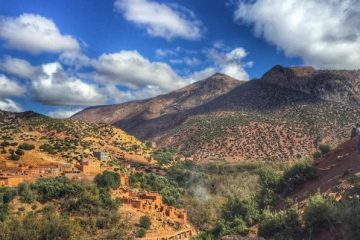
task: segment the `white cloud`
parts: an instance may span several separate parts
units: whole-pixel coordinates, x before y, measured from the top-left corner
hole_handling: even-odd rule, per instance
[[[33,66],[25,60],[9,57],[0,62],[0,69],[10,74],[21,78],[30,80],[30,86],[29,90],[35,99],[36,100],[42,103],[50,105],[70,105],[75,106],[82,105],[84,106],[102,104],[106,102],[106,98],[102,93],[100,88],[95,84],[91,84],[69,74],[64,70],[60,63],[55,62],[38,66]],[[3,87],[7,93],[9,90]],[[1,86],[1,77],[0,79],[0,88]],[[0,98],[1,96],[1,88],[0,90]]]
[[[68,118],[72,116],[76,113],[84,109],[82,108],[74,108],[70,109],[60,109],[53,111],[48,112],[47,115],[53,118],[60,119],[64,119]]]
[[[62,66],[58,63],[51,63],[42,65],[43,74],[32,80],[32,91],[36,100],[43,103],[50,105],[80,105],[84,106],[102,104],[106,102],[106,98],[100,93],[100,91],[96,85],[85,82],[75,77],[70,76],[63,70]]]
[[[201,25],[200,21],[196,19],[194,13],[187,9],[178,5],[172,4],[159,3],[151,0],[117,0],[115,3],[115,8],[119,11],[123,13],[125,19],[138,25],[146,29],[147,33],[153,36],[162,37],[169,40],[175,38],[181,38],[193,40],[200,39],[202,34]]]
[[[25,91],[25,89],[17,83],[9,79],[4,75],[0,74],[0,98],[3,98],[13,96],[21,96]]]
[[[0,110],[12,112],[19,112],[23,111],[22,107],[16,103],[12,100],[7,98],[3,99],[0,99]]]
[[[286,55],[301,57],[305,63],[321,68],[338,68],[350,69],[359,68],[360,60],[360,2],[356,0],[305,0],[301,1],[295,0],[274,1],[270,0],[258,0],[254,1],[240,1],[237,9],[235,13],[235,17],[238,21],[253,25],[256,35],[263,36],[268,41],[284,51]]]
[[[95,61],[93,65],[96,71],[95,76],[96,80],[102,83],[111,83],[115,85],[123,85],[135,89],[147,87],[158,87],[164,91],[170,91],[181,87],[187,84],[168,64],[161,62],[152,62],[145,58],[136,51],[121,51],[121,52],[110,54],[103,54]]]
[[[19,112],[22,111],[22,107],[12,100],[7,97],[16,96],[20,96],[24,94],[25,90],[24,88],[14,81],[9,80],[5,75],[0,74],[0,110],[15,112]]]
[[[177,51],[169,49],[156,49],[155,52],[156,56],[160,58],[162,58],[172,56],[176,56],[178,55]]]
[[[41,73],[41,69],[39,67],[35,67],[25,60],[11,57],[5,57],[4,59],[0,61],[0,69],[15,76],[26,79],[30,79],[37,75]]]
[[[79,51],[66,51],[59,56],[59,61],[65,65],[70,66],[72,66],[77,70],[83,67],[90,66],[91,64],[91,59],[83,53]]]
[[[5,39],[5,46],[12,49],[23,50],[35,54],[43,52],[58,52],[78,50],[81,48],[78,41],[69,35],[62,35],[54,22],[50,19],[34,14],[23,14],[18,17],[4,17],[0,18],[0,38]]]
[[[248,80],[249,78],[248,74],[247,73],[243,67],[247,67],[252,66],[253,62],[245,62],[245,64],[242,60],[247,56],[247,52],[242,48],[236,48],[229,52],[224,52],[214,48],[207,50],[207,54],[209,58],[213,61],[219,70],[221,72],[239,80]]]

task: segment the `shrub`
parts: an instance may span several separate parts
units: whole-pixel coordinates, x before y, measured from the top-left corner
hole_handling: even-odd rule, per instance
[[[56,178],[38,178],[33,187],[37,192],[38,196],[38,200],[41,202],[44,202],[55,199],[66,198],[70,197],[79,196],[84,190],[83,186],[79,183],[70,180],[64,177],[60,177]]]
[[[317,171],[315,167],[308,161],[301,161],[292,166],[290,169],[286,170],[283,176],[280,181],[278,188],[278,190],[281,194],[286,195],[292,192],[295,188],[297,186],[309,180],[313,179],[317,177]]]
[[[269,168],[264,168],[259,171],[259,173],[261,189],[257,197],[260,208],[262,209],[266,207],[271,205],[279,199],[280,197],[278,193],[278,186],[282,176],[273,169]]]
[[[175,182],[171,181],[164,177],[153,174],[139,173],[135,173],[130,176],[130,183],[132,187],[135,187],[143,189],[149,191],[153,191],[160,192],[166,204],[173,205],[177,204],[178,200],[183,193],[185,191],[181,188],[179,188]]]
[[[344,227],[344,231],[346,239],[351,240],[355,240],[359,239],[360,233],[360,205],[357,199],[352,201],[343,203],[343,204],[340,208],[340,216]]]
[[[24,144],[19,145],[19,149],[26,150],[31,150],[35,148],[35,146],[31,144],[26,143],[22,143]]]
[[[146,230],[142,228],[141,228],[137,231],[136,236],[136,237],[141,238],[145,236],[146,232]]]
[[[104,171],[102,174],[98,174],[95,178],[95,181],[96,183],[99,187],[117,189],[120,185],[120,177],[118,173],[108,171]]]
[[[17,161],[20,160],[20,156],[16,154],[13,152],[12,152],[9,158],[9,159],[13,161]]]
[[[259,213],[258,206],[256,201],[250,200],[244,200],[234,197],[230,197],[224,205],[223,204],[221,215],[221,219],[217,226],[218,230],[221,229],[222,234],[238,234],[243,235],[248,233],[249,227],[253,225],[257,221],[259,217]]]
[[[145,229],[149,229],[151,225],[151,219],[147,216],[142,216],[140,219],[139,226]]]
[[[23,183],[18,186],[18,193],[20,197],[20,200],[26,203],[32,203],[36,198],[37,197],[35,191],[31,188],[31,184],[27,183]]]
[[[259,225],[259,235],[266,238],[273,239],[295,239],[300,234],[301,230],[300,214],[299,214],[298,210],[294,209],[289,209],[289,210],[276,213],[277,212],[273,213],[267,210],[263,214],[262,220]]]
[[[8,208],[8,204],[0,204],[0,220],[1,222],[5,221],[8,215],[9,210]]]
[[[44,144],[40,146],[40,148],[41,150],[50,154],[55,154],[56,152],[50,144]]]
[[[319,147],[319,149],[323,155],[331,151],[331,149],[330,145],[326,144],[320,144]]]
[[[14,199],[17,194],[17,189],[15,188],[7,187],[3,187],[5,188],[0,188],[0,203],[8,204],[9,203]]]
[[[328,229],[334,225],[336,221],[336,210],[334,204],[329,200],[324,199],[320,194],[316,194],[310,198],[307,206],[304,211],[304,216],[305,226],[311,235],[311,233],[316,232],[323,229]]]
[[[322,152],[318,151],[317,150],[314,154],[313,152],[313,158],[316,159],[320,158],[322,156]]]
[[[20,155],[18,156],[24,155],[24,151],[20,149],[18,149],[14,152],[18,155]]]
[[[175,160],[174,153],[175,155],[175,150],[168,148],[159,148],[161,149],[156,149],[152,154],[152,158],[156,159],[158,163],[160,166],[169,164]]]

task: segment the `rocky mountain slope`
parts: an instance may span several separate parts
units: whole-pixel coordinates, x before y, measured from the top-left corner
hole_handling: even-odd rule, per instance
[[[175,147],[186,156],[191,156],[197,161],[224,161],[261,160],[288,161],[310,156],[321,142],[336,145],[348,138],[351,128],[356,122],[360,122],[359,99],[360,93],[359,86],[360,82],[359,71],[342,71],[318,70],[308,67],[285,68],[280,66],[275,66],[260,79],[244,82],[236,82],[232,79],[218,74],[208,79],[167,95],[157,97],[152,99],[111,106],[91,108],[77,114],[72,118],[93,122],[107,122],[119,127],[143,140],[152,140],[163,146]],[[186,94],[186,102],[194,102],[195,104],[184,105],[181,97],[187,91],[183,89],[192,89],[191,94]],[[178,105],[168,104],[159,105],[171,96]],[[198,98],[207,100],[198,102]],[[150,104],[156,102],[155,106]]]
[[[141,120],[146,120],[155,119],[165,115],[179,113],[202,105],[230,91],[242,83],[239,81],[223,74],[218,73],[207,79],[192,84],[188,86],[168,94],[158,96],[154,98],[138,101],[134,101],[116,105],[93,107],[89,108],[74,115],[71,119],[78,119],[96,123],[103,123],[119,125],[123,125],[119,121],[124,120],[135,121],[135,125],[141,125]]]

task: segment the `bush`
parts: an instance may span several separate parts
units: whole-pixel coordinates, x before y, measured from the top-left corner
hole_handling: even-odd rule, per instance
[[[1,222],[5,221],[8,215],[9,210],[8,205],[9,204],[0,204],[0,220]]]
[[[274,169],[268,168],[264,168],[259,171],[259,173],[261,189],[257,197],[258,199],[259,207],[262,209],[273,204],[275,202],[281,197],[278,193],[278,186],[281,179],[281,175],[276,171]]]
[[[297,209],[289,209],[289,210],[276,213],[277,212],[273,213],[267,210],[263,214],[262,220],[259,225],[259,236],[271,239],[297,239],[296,237],[301,233],[301,229],[300,214]]]
[[[286,195],[294,191],[295,187],[307,181],[308,180],[315,179],[317,176],[317,171],[315,167],[308,161],[301,161],[292,166],[290,169],[286,170],[283,176],[280,181],[278,188],[279,193]]]
[[[325,154],[331,151],[331,149],[330,145],[326,144],[320,144],[319,147],[320,152],[324,155]]]
[[[316,159],[320,158],[322,156],[322,152],[318,151],[317,150],[314,154],[313,152],[313,158]]]
[[[17,190],[16,188],[6,187],[2,187],[4,188],[0,188],[0,203],[8,204],[14,199],[17,194]]]
[[[151,224],[151,219],[147,216],[142,216],[140,219],[139,226],[147,230],[150,228]]]
[[[177,204],[178,200],[183,193],[185,191],[181,188],[179,188],[175,182],[171,181],[164,177],[153,174],[137,173],[130,175],[130,185],[133,187],[140,188],[149,191],[154,191],[159,192],[162,196],[166,204],[173,205]]]
[[[16,154],[13,152],[12,152],[9,158],[9,159],[13,161],[17,161],[20,160],[20,156]]]
[[[355,240],[359,239],[360,233],[360,205],[357,199],[356,202],[350,201],[352,202],[345,202],[341,208],[340,209],[340,216],[344,227],[344,231],[346,239],[351,240]]]
[[[38,178],[33,187],[37,192],[38,196],[38,200],[41,202],[44,202],[55,199],[66,198],[72,197],[79,196],[84,190],[83,186],[79,183],[70,180],[64,177],[60,177],[56,178]]]
[[[95,181],[96,183],[99,187],[117,189],[120,185],[120,177],[118,173],[108,171],[104,171],[102,174],[98,174],[95,178]]]
[[[137,231],[136,236],[136,237],[141,238],[145,236],[146,232],[146,230],[142,228],[141,228]]]
[[[307,206],[304,211],[304,216],[305,226],[307,230],[308,230],[310,234],[324,229],[328,229],[334,225],[336,221],[336,210],[334,204],[329,200],[324,199],[320,194],[316,194],[310,198]]]
[[[18,149],[14,152],[18,155],[20,155],[18,156],[24,155],[24,151],[20,149]]]
[[[175,150],[168,148],[159,148],[161,149],[156,149],[152,154],[152,158],[156,159],[158,163],[160,166],[169,164],[170,163],[174,161],[175,159],[174,154],[175,156]]]
[[[18,186],[18,192],[21,201],[27,203],[33,203],[37,196],[34,190],[32,189],[31,184],[27,183],[23,183]]]
[[[19,145],[19,149],[26,150],[31,150],[35,148],[35,146],[31,144],[26,143],[22,143],[24,144]]]
[[[41,150],[50,154],[55,154],[56,152],[50,144],[44,144],[40,146],[40,150]]]
[[[223,204],[221,215],[221,219],[215,228],[215,232],[220,232],[220,235],[229,234],[237,234],[244,235],[248,233],[249,227],[255,224],[259,218],[259,213],[258,206],[256,201],[250,200],[244,200],[234,197],[230,197],[224,205]]]

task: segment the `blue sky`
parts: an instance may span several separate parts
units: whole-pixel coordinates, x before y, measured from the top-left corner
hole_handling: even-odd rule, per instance
[[[87,106],[103,104],[109,104],[150,97],[177,89],[195,81],[201,80],[217,72],[222,72],[241,80],[248,80],[259,77],[273,66],[279,63],[286,66],[297,65],[311,65],[318,68],[355,69],[360,62],[359,12],[360,4],[354,0],[337,1],[325,0],[316,1],[312,0],[298,1],[294,0],[275,1],[265,0],[245,1],[229,0],[184,0],[180,1],[144,0],[48,0],[1,0],[0,5],[0,87],[0,109],[15,111],[31,110],[57,117],[66,117]]]

